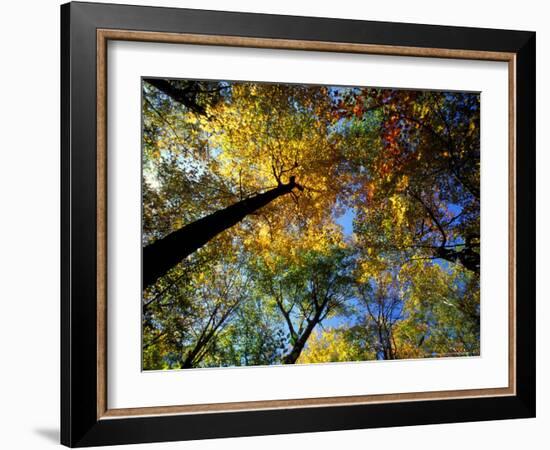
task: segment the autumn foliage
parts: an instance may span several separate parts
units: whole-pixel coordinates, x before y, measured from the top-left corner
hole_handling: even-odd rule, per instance
[[[143,84],[143,231],[142,235],[144,278],[143,305],[143,369],[160,369],[331,362],[478,355],[480,347],[479,327],[480,225],[480,103],[479,94],[367,88],[241,82],[144,79]]]

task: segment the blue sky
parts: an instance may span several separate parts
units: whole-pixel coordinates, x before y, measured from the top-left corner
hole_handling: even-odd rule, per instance
[[[335,219],[336,223],[338,223],[342,228],[345,236],[348,237],[352,235],[353,231],[353,221],[355,217],[355,210],[351,208],[346,208],[344,214],[343,214]]]

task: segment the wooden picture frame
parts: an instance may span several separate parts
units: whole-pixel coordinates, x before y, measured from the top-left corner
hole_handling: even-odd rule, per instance
[[[61,84],[62,148],[61,313],[61,442],[69,447],[318,431],[531,417],[535,416],[535,33],[528,32],[358,21],[85,3],[76,2],[61,6]],[[106,296],[107,252],[106,191],[107,163],[107,120],[106,116],[107,44],[109,40],[135,41],[296,50],[503,61],[508,63],[509,73],[509,276],[509,383],[507,388],[260,401],[120,409],[110,409],[107,404],[107,307]]]

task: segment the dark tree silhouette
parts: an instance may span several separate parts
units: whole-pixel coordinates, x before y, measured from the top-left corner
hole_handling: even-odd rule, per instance
[[[204,82],[185,81],[185,80],[173,82],[165,79],[145,79],[146,82],[154,87],[177,102],[183,105],[188,109],[198,115],[207,116],[206,107],[209,104],[215,103],[219,97],[217,96],[223,88],[219,86],[212,87],[212,83]]]
[[[185,258],[203,246],[220,233],[240,222],[243,218],[268,204],[279,197],[289,193],[296,189],[303,190],[302,186],[295,182],[295,177],[290,177],[290,181],[286,184],[280,183],[277,187],[249,198],[247,198],[189,224],[146,246],[143,250],[143,288],[150,286],[161,276]]]

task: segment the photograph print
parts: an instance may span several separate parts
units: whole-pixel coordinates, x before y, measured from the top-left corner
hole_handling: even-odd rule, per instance
[[[147,78],[142,78],[142,370],[161,370],[351,362],[480,356],[480,94],[476,92],[436,91],[353,86],[293,84],[239,81]]]

